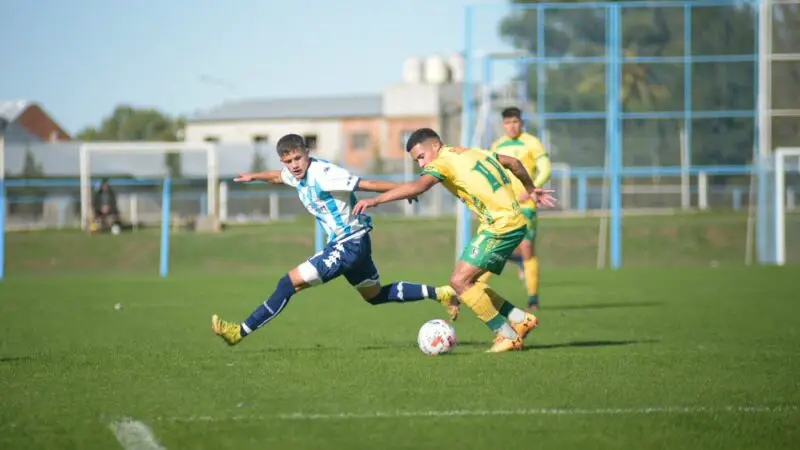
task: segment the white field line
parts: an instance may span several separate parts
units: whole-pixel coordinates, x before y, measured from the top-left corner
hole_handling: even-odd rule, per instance
[[[142,422],[130,419],[125,419],[109,423],[109,427],[124,450],[167,450],[159,444],[154,434],[150,428]]]
[[[730,413],[747,414],[792,412],[800,410],[797,406],[739,406],[717,407],[691,406],[651,406],[653,407],[587,409],[579,408],[504,409],[498,410],[447,410],[376,412],[354,413],[297,413],[270,415],[239,415],[224,417],[200,416],[176,417],[157,417],[155,421],[182,422],[262,421],[271,420],[303,420],[307,421],[332,420],[353,420],[386,419],[467,417],[484,416],[592,416],[609,415],[688,414]]]

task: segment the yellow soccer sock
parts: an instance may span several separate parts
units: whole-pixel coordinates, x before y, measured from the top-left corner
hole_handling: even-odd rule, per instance
[[[539,280],[540,270],[538,256],[533,257],[524,261],[524,267],[526,288],[528,293],[529,299],[528,301],[529,305],[534,304],[538,304],[539,284]]]
[[[472,309],[481,321],[487,324],[487,326],[495,332],[500,333],[505,337],[509,339],[513,339],[517,338],[517,334],[495,307],[490,296],[487,292],[488,286],[482,282],[474,285],[465,291],[459,296],[462,302]]]
[[[495,309],[497,309],[500,315],[516,323],[523,322],[526,318],[525,312],[515,306],[504,298],[498,293],[491,288],[487,286],[486,291],[490,298]]]
[[[490,278],[491,278],[493,274],[491,272],[487,271],[486,271],[479,277],[476,283],[480,283],[488,285],[488,282]]]

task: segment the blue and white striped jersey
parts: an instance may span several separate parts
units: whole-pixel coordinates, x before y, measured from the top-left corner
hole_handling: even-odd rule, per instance
[[[304,179],[298,181],[285,166],[281,172],[282,182],[297,189],[300,200],[309,212],[316,217],[328,236],[328,242],[340,240],[355,233],[372,227],[371,220],[368,215],[352,216],[352,209],[357,202],[354,192],[358,186],[360,178],[351,174],[346,170],[334,164],[312,158]]]

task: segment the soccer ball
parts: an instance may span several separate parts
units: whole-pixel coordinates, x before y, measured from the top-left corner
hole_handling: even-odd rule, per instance
[[[446,321],[439,319],[434,319],[423,324],[418,333],[418,345],[421,351],[427,355],[434,356],[447,353],[453,350],[456,345],[456,336],[455,329]]]

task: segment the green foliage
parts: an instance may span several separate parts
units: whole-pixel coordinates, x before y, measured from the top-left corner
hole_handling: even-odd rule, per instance
[[[756,107],[755,90],[756,81],[754,62],[739,63],[697,63],[693,65],[691,98],[693,110],[752,110]],[[684,18],[682,8],[624,8],[622,14],[622,46],[624,56],[682,56],[684,52]],[[692,55],[754,54],[755,12],[746,7],[707,7],[692,9]],[[624,112],[681,111],[684,107],[684,85],[683,64],[624,64],[622,70],[621,102]],[[606,37],[604,9],[547,10],[545,32],[545,53],[549,56],[604,56]],[[548,66],[545,105],[547,112],[604,111],[605,106],[606,67],[602,64]],[[693,164],[740,164],[749,162],[753,149],[754,119],[699,119],[692,121]],[[625,164],[678,164],[680,120],[650,120],[625,122]],[[587,155],[587,150],[602,154],[605,123],[599,121],[554,121],[549,125],[554,143],[559,146],[560,158],[571,164],[603,164],[602,157]],[[537,12],[533,10],[516,10],[501,22],[499,32],[505,41],[517,48],[534,54],[537,50]],[[800,39],[800,7],[787,5],[782,13],[775,13],[775,47],[797,52]],[[790,67],[774,67],[773,82],[781,83],[773,102],[784,101],[783,108],[798,108],[800,96],[800,63]],[[800,144],[800,122],[775,120],[774,137],[782,143]],[[537,76],[536,67],[528,68],[529,92],[536,92]],[[595,145],[576,145],[576,135]],[[516,0],[517,4],[536,4],[540,1]]]
[[[88,127],[80,131],[77,135],[77,140],[88,141],[151,141],[174,142],[179,140],[178,135],[185,125],[185,120],[179,117],[173,118],[155,109],[139,109],[126,105],[120,105],[115,108],[111,115],[103,119],[98,127]],[[166,153],[164,157],[164,166],[171,177],[178,178],[182,177],[181,162],[181,155],[177,153]]]
[[[254,149],[252,162],[251,165],[250,172],[262,172],[267,170],[267,166],[265,158],[261,154],[258,149]]]

